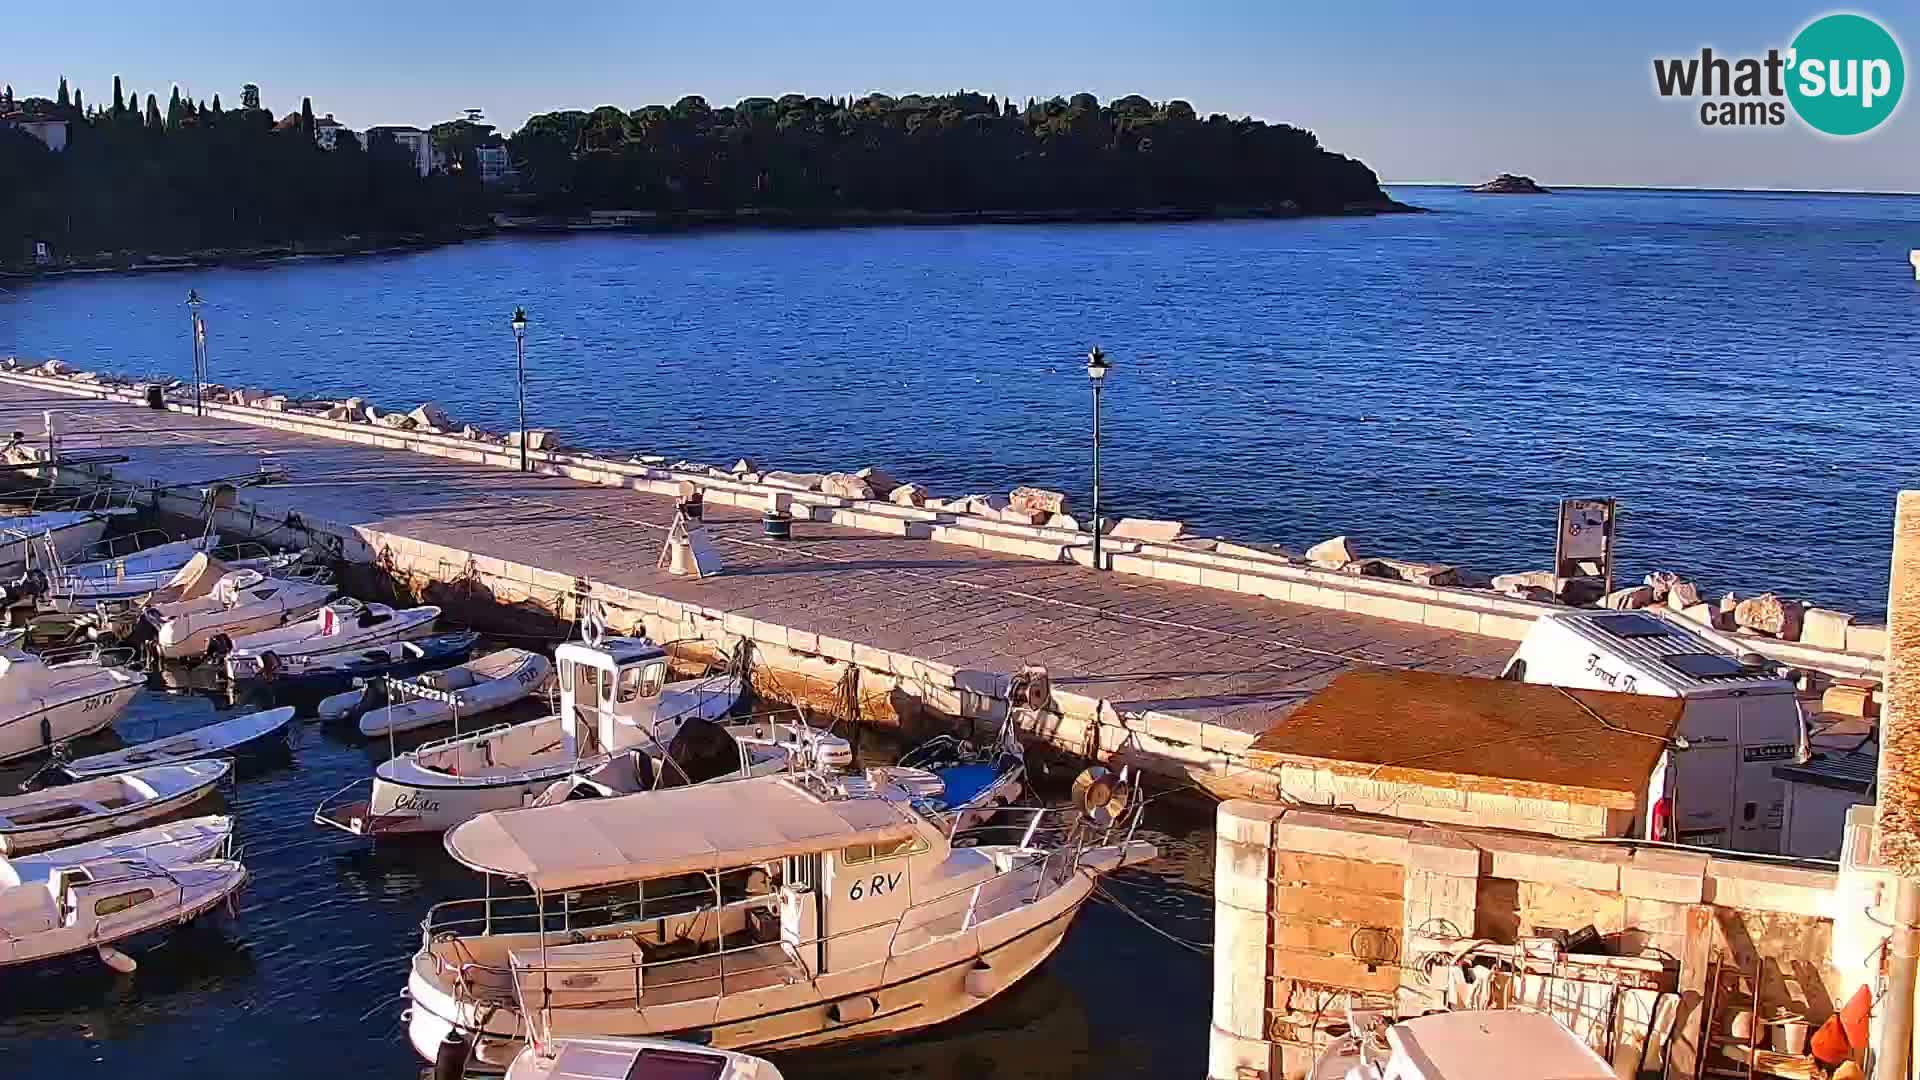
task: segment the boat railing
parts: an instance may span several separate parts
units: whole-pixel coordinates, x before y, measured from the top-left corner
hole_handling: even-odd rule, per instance
[[[510,729],[517,725],[512,722],[504,722],[419,743],[410,753],[417,756],[452,746],[456,744],[491,736]]]

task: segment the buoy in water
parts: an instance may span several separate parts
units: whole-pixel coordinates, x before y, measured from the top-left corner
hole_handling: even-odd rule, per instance
[[[117,972],[124,974],[132,974],[138,967],[137,961],[131,956],[109,945],[99,945],[97,949],[98,954],[103,963]]]

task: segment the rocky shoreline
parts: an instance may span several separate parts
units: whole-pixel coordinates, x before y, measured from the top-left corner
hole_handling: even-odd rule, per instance
[[[1205,558],[1337,574],[1406,586],[1463,590],[1527,603],[1615,610],[1658,609],[1725,635],[1803,644],[1818,649],[1870,657],[1886,655],[1887,627],[1837,610],[1767,592],[1741,597],[1729,591],[1710,601],[1706,587],[1662,570],[1608,592],[1596,566],[1579,576],[1561,577],[1548,569],[1484,576],[1454,565],[1367,554],[1348,536],[1336,536],[1297,553],[1281,545],[1192,535],[1183,522],[1143,518],[1103,518],[1102,536],[1149,546],[1177,558]],[[943,498],[874,466],[827,472],[767,469],[745,457],[726,467],[645,454],[631,456],[625,464],[784,490],[954,514],[1067,535],[1089,535],[1095,523],[1075,515],[1067,493],[1021,485],[1004,494],[973,494]],[[363,424],[501,448],[568,453],[609,461],[591,450],[570,447],[554,429],[496,432],[457,422],[432,401],[406,411],[383,409],[364,398],[304,399],[259,389],[208,384],[201,389],[210,403],[302,415],[339,423]],[[144,380],[104,373],[76,371],[58,359],[30,365],[11,357],[0,361],[0,371],[55,378],[101,388],[147,392]],[[176,378],[158,387],[166,401],[191,403],[194,387]]]
[[[1551,190],[1541,186],[1531,177],[1517,174],[1503,173],[1481,184],[1470,187],[1465,190],[1474,193],[1511,194],[1550,194]]]

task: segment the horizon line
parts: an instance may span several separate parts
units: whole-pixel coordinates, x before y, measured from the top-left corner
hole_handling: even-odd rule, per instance
[[[1866,195],[1908,197],[1920,196],[1920,190],[1871,189],[1859,188],[1805,188],[1757,186],[1745,187],[1714,185],[1557,183],[1545,181],[1536,181],[1549,190],[1656,191],[1715,193]],[[1381,180],[1381,187],[1470,188],[1486,181],[1409,180],[1391,181]]]

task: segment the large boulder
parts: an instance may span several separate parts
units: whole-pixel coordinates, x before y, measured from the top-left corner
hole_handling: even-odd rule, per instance
[[[1653,590],[1655,602],[1665,601],[1673,587],[1681,582],[1677,574],[1665,571],[1655,571],[1645,576],[1644,583]]]
[[[1047,527],[1052,528],[1078,532],[1081,528],[1081,524],[1078,519],[1069,514],[1061,513],[1051,515],[1044,523]]]
[[[1395,559],[1377,558],[1363,561],[1378,564],[1376,570],[1369,572],[1369,576],[1388,577],[1420,585],[1441,586],[1459,585],[1460,581],[1458,571],[1454,566],[1445,564],[1429,564]]]
[[[743,457],[737,460],[729,471],[732,475],[739,476],[760,472],[753,459]]]
[[[507,433],[506,445],[517,448],[524,442],[529,450],[554,451],[562,449],[563,445],[557,433],[549,429],[532,429],[524,431],[517,430]]]
[[[775,470],[768,472],[763,476],[763,482],[770,485],[785,487],[803,491],[812,491],[819,490],[825,478],[823,474],[815,473],[801,473]]]
[[[1347,536],[1340,535],[1313,545],[1306,551],[1305,556],[1309,563],[1322,569],[1339,569],[1356,560],[1357,556],[1352,547]]]
[[[1631,610],[1648,607],[1656,602],[1656,586],[1645,584],[1623,588],[1607,594],[1601,599],[1601,607],[1617,610]]]
[[[1671,585],[1664,599],[1668,607],[1674,610],[1680,610],[1700,604],[1702,600],[1698,587],[1690,582],[1680,581]]]
[[[1119,518],[1105,534],[1117,540],[1131,540],[1156,543],[1171,543],[1185,533],[1184,523],[1170,520],[1137,518]]]
[[[1730,615],[1721,611],[1714,603],[1698,602],[1684,607],[1670,608],[1675,614],[1709,628],[1723,630],[1732,628],[1732,619]]]
[[[1739,602],[1734,609],[1734,621],[1739,627],[1784,640],[1798,640],[1803,622],[1801,605],[1784,600],[1771,592]]]
[[[1491,587],[1496,591],[1521,598],[1536,599],[1535,593],[1544,592],[1550,600],[1556,593],[1556,576],[1552,570],[1518,572],[1496,575],[1491,580]]]
[[[1012,490],[1009,495],[1009,501],[1012,506],[1036,512],[1041,512],[1048,516],[1068,513],[1068,496],[1061,492],[1027,486],[1021,486]]]
[[[407,415],[415,421],[415,426],[445,430],[452,429],[455,425],[443,409],[433,402],[425,402],[418,406]]]
[[[1849,613],[1809,606],[1803,612],[1801,631],[1798,640],[1813,646],[1841,651],[1846,651],[1848,630],[1853,621],[1853,616]]]
[[[44,374],[54,376],[64,375],[71,371],[69,365],[57,359],[47,361],[39,370]]]
[[[269,396],[263,391],[253,388],[241,388],[233,392],[232,401],[236,404],[247,407],[256,407]]]
[[[819,489],[823,494],[843,498],[859,500],[870,500],[875,498],[876,493],[873,487],[865,478],[849,473],[831,473],[822,478]]]
[[[884,470],[870,465],[851,474],[865,481],[875,493],[889,493],[903,483]]]
[[[897,505],[920,508],[926,506],[928,494],[926,487],[916,484],[901,484],[892,489],[889,493],[889,501]]]
[[[285,412],[289,410],[289,398],[285,395],[276,394],[267,397],[259,402],[259,407],[268,411]]]
[[[374,418],[374,422],[379,425],[400,430],[411,430],[418,426],[412,415],[402,414],[397,412],[379,413]]]

